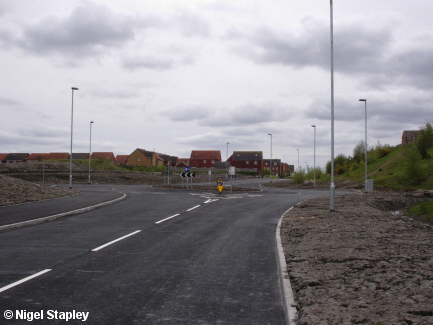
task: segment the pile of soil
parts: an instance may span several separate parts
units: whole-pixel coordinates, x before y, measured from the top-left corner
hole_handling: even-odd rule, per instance
[[[57,188],[49,186],[44,186],[0,174],[0,206],[3,206],[16,204],[32,202],[49,199],[66,196],[75,195],[79,193],[78,191],[61,188]]]
[[[287,213],[282,222],[281,236],[291,283],[298,313],[298,325],[315,324],[433,324],[433,227],[404,215],[404,209],[418,200],[431,200],[432,191],[423,191],[411,193],[383,192],[374,191],[366,194],[336,196],[336,212],[329,212],[329,198],[314,199],[299,204]]]

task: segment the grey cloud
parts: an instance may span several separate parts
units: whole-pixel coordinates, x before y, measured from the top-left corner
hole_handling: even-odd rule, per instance
[[[207,37],[210,32],[210,27],[209,22],[193,12],[184,10],[180,12],[180,13],[175,21],[175,24],[180,26],[182,32],[185,36],[189,37],[196,36]]]
[[[20,102],[13,99],[8,98],[4,97],[0,97],[0,105],[5,106],[15,107],[23,105]]]
[[[196,103],[185,104],[166,111],[160,115],[164,115],[168,111],[176,113],[170,114],[170,119],[176,121],[194,121],[203,126],[217,127],[242,126],[242,127],[252,125],[256,126],[264,123],[287,120],[290,116],[290,111],[281,106],[268,101],[259,101],[249,101],[229,107],[211,107]]]
[[[260,64],[282,64],[300,68],[308,66],[317,66],[322,68],[329,69],[330,63],[330,38],[329,23],[317,20],[311,17],[304,18],[299,32],[280,32],[267,27],[256,28],[252,33],[244,33],[232,28],[224,38],[229,41],[242,41],[235,47],[237,52]],[[339,29],[334,31],[334,50],[336,69],[345,72],[358,71],[371,68],[371,63],[381,61],[384,50],[388,46],[392,36],[389,28],[368,29],[356,24],[343,25]]]
[[[169,58],[165,58],[161,57],[160,58],[147,56],[149,57],[133,57],[125,58],[122,63],[123,67],[129,70],[134,70],[142,68],[158,70],[167,70],[171,69],[175,66],[176,62],[173,57]]]
[[[164,116],[169,116],[170,119],[174,121],[190,121],[194,120],[199,121],[207,119],[211,116],[211,108],[205,106],[199,103],[187,103],[164,111],[161,115]]]
[[[118,47],[134,39],[135,31],[134,19],[127,16],[114,13],[107,5],[101,5],[91,2],[85,2],[77,7],[68,17],[63,17],[56,15],[52,15],[43,19],[32,25],[28,25],[24,29],[22,37],[17,42],[20,47],[26,50],[39,54],[44,54],[56,52],[60,52],[67,56],[79,55],[84,56],[103,52],[104,48]]]

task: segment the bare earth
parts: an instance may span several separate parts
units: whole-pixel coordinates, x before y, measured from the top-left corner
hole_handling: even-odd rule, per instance
[[[301,203],[288,212],[283,220],[281,230],[282,241],[294,296],[298,312],[298,324],[433,324],[433,227],[397,212],[417,199],[430,200],[431,192],[402,193],[373,191],[367,194],[359,194],[336,196],[336,212],[329,212],[329,198],[315,199]]]

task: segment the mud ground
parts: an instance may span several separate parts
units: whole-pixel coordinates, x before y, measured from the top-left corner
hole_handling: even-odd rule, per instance
[[[433,324],[433,226],[404,215],[405,208],[417,200],[431,200],[432,193],[427,191],[410,192],[385,192],[375,191],[367,194],[359,194],[336,196],[336,212],[329,212],[329,198],[315,199],[301,203],[287,213],[282,222],[281,236],[291,283],[298,313],[297,325],[326,324]]]

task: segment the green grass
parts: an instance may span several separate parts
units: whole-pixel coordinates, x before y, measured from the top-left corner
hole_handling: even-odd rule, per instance
[[[419,181],[415,181],[407,177],[404,164],[405,155],[410,146],[401,146],[391,147],[391,152],[385,156],[368,162],[367,169],[368,178],[373,180],[375,188],[386,188],[400,190],[427,189],[433,189],[433,158],[423,159],[420,163],[421,168],[426,171],[423,179]],[[365,166],[363,162],[361,163],[346,169],[346,170],[342,175],[336,176],[335,180],[345,180],[349,179],[363,184],[365,177]]]
[[[428,222],[433,224],[433,201],[422,201],[424,202],[419,202],[411,206],[409,213],[410,216],[414,216],[423,221]]]

